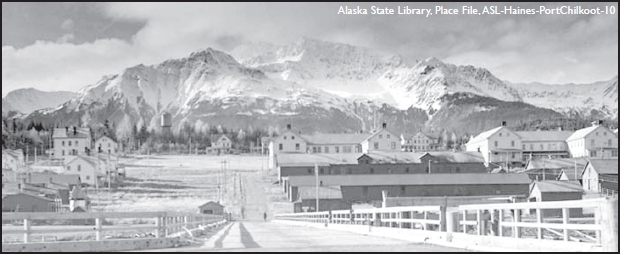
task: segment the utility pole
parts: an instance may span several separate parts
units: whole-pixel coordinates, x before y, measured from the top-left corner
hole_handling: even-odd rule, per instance
[[[316,212],[320,211],[319,210],[319,171],[317,163],[315,161],[315,169],[316,187]]]

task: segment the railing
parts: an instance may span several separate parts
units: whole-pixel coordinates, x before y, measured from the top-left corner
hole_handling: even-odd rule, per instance
[[[489,235],[505,237],[545,239],[582,242],[601,243],[601,232],[605,229],[601,223],[601,205],[606,199],[591,199],[587,200],[514,203],[471,205],[463,205],[459,206],[458,222],[459,220],[458,230],[466,234]],[[592,215],[584,214],[584,210],[593,210]]]
[[[407,228],[425,230],[439,230],[445,223],[445,217],[442,217],[442,207],[438,206],[415,206],[413,207],[401,207],[379,208],[368,209],[340,210],[332,211],[330,216],[330,212],[319,212],[299,213],[283,214],[275,215],[274,219],[321,223],[356,225],[366,225],[378,227]]]
[[[588,246],[610,250],[617,250],[617,198],[599,198],[580,200],[540,202],[483,204],[475,205],[461,205],[457,207],[423,206],[397,207],[350,210],[341,210],[329,212],[319,212],[284,214],[273,216],[277,220],[288,220],[315,223],[362,225],[397,228],[427,230],[444,232],[459,236],[464,236],[468,235],[518,239],[533,239],[550,242],[554,240],[577,242],[584,247]],[[445,237],[451,239],[452,235]]]
[[[37,234],[54,233],[52,234],[64,233],[95,232],[95,240],[100,241],[104,239],[103,232],[108,231],[153,231],[152,236],[157,238],[177,235],[183,232],[188,232],[193,229],[218,225],[226,221],[225,217],[221,215],[215,215],[184,213],[158,212],[106,212],[98,213],[94,212],[80,213],[27,213],[2,213],[2,221],[19,221],[23,222],[23,228],[21,229],[7,227],[3,224],[2,232],[3,236],[9,234],[23,234],[23,243],[29,243],[33,241],[32,234]],[[104,222],[111,219],[129,219],[145,219],[150,223],[146,224],[114,225],[104,225]],[[54,225],[48,221],[71,221],[74,220],[94,220],[94,225],[86,226],[82,225],[78,226]],[[45,221],[47,225],[33,225],[33,221]]]

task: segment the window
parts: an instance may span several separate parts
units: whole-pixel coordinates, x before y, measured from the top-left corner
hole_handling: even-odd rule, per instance
[[[62,151],[62,156],[66,155],[65,154],[65,151],[63,149]]]
[[[279,145],[279,150],[283,150],[283,145],[281,142]]]
[[[295,136],[291,136],[291,140],[294,140],[295,138]]]
[[[390,138],[390,134],[386,134],[386,138],[390,139],[388,138]]]
[[[378,142],[374,142],[374,149],[379,149],[379,143]]]
[[[494,141],[494,146],[497,147],[498,145],[498,141]]]
[[[321,153],[321,147],[317,147],[317,153]]]
[[[112,147],[111,146],[110,142],[109,144],[108,142],[108,148]],[[77,146],[77,141],[76,144]]]
[[[312,152],[314,153],[318,152],[316,150],[316,147],[312,147]]]
[[[325,146],[325,153],[329,153],[329,147],[327,146]]]
[[[90,180],[90,176],[88,174],[86,177],[86,180]]]
[[[606,136],[606,133],[608,132],[603,132],[603,135]]]
[[[590,151],[590,157],[597,157],[597,151]]]
[[[350,146],[343,146],[343,152],[346,153],[351,153],[352,150]]]
[[[407,167],[405,171],[405,173],[409,173],[410,171],[411,170]]]
[[[609,139],[608,141],[608,145],[611,146],[612,146],[612,139]]]
[[[396,147],[396,143],[395,142],[391,142],[391,149],[395,149]]]
[[[78,146],[78,141],[75,141],[75,146]]]
[[[374,173],[374,169],[372,168],[370,168],[370,174],[373,174]]]
[[[324,169],[322,168],[320,168],[319,172],[321,173],[319,174],[324,174]]]
[[[63,141],[61,142],[62,146],[65,146],[65,142]]]
[[[382,137],[382,134],[379,134],[379,139],[383,138]]]
[[[612,150],[611,152],[611,156],[614,157],[618,157],[618,151],[616,150]]]
[[[71,146],[72,145],[72,141],[68,141],[68,146]]]
[[[78,165],[77,167],[77,171],[80,172],[81,172],[81,165]]]
[[[524,150],[526,149],[526,145],[524,143],[522,146],[523,151]]]
[[[593,138],[591,141],[591,146],[595,146],[595,141]]]
[[[502,133],[500,131],[499,136],[502,137]]]
[[[540,150],[544,150],[544,145],[542,144],[540,144]]]
[[[71,166],[67,166],[67,171],[71,171]]]
[[[512,159],[515,159],[515,155],[516,154],[512,153]]]
[[[339,153],[339,148],[337,145],[335,148],[335,153]]]
[[[295,144],[295,148],[298,152],[300,149],[300,144],[298,143]]]
[[[511,147],[514,147],[515,145],[515,144],[514,140],[511,140]]]
[[[530,150],[534,150],[533,145],[534,144],[530,144]]]
[[[356,153],[360,153],[362,150],[362,146],[361,145],[357,145],[356,148]]]

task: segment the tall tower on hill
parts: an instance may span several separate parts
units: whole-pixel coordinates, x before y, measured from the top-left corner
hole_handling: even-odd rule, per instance
[[[171,119],[171,114],[167,112],[163,112],[162,116],[161,117],[161,123],[162,133],[171,133],[171,128],[172,124]]]

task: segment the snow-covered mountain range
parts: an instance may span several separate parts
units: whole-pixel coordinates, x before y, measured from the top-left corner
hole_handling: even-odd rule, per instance
[[[258,43],[243,45],[228,53],[209,48],[198,51],[185,58],[169,60],[150,66],[140,65],[128,68],[121,73],[104,77],[98,82],[84,88],[57,108],[36,110],[24,117],[28,119],[41,119],[63,125],[79,124],[90,125],[111,121],[120,133],[129,133],[135,124],[158,130],[159,117],[165,110],[173,115],[174,131],[187,122],[199,130],[218,124],[231,127],[264,126],[281,127],[293,122],[301,130],[323,132],[371,130],[384,122],[399,131],[416,131],[421,128],[448,126],[445,122],[457,115],[467,122],[466,115],[491,110],[475,103],[486,98],[492,99],[495,106],[503,101],[531,109],[530,113],[540,112],[547,117],[554,117],[558,113],[574,112],[587,113],[596,110],[609,117],[617,119],[617,79],[585,85],[512,84],[501,80],[485,69],[472,66],[457,66],[431,58],[408,63],[399,56],[374,51],[370,49],[343,44],[304,38],[289,45]],[[494,113],[500,119],[505,112],[501,110]],[[481,126],[470,132],[479,131],[490,126]],[[467,106],[453,106],[467,100]],[[432,120],[435,115],[440,115],[439,120]]]
[[[35,110],[44,108],[55,107],[66,102],[76,96],[76,93],[63,91],[53,92],[46,92],[37,90],[33,88],[23,88],[25,89],[20,89],[9,92],[2,100],[2,112],[5,113],[11,111],[15,111],[23,113],[29,113]]]

